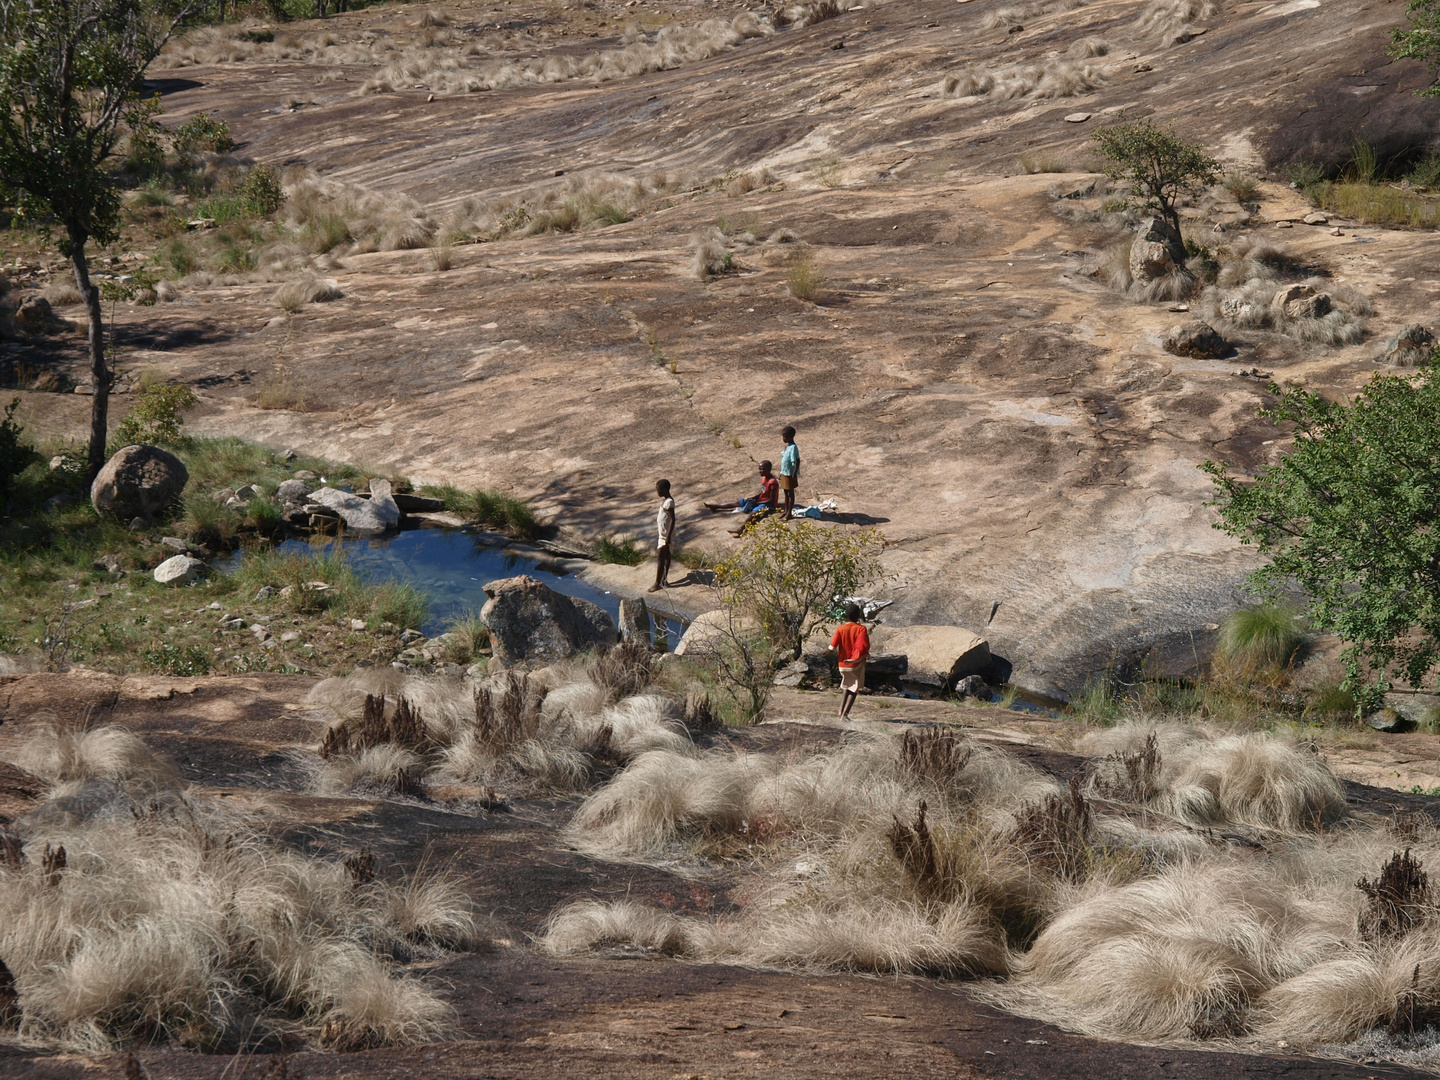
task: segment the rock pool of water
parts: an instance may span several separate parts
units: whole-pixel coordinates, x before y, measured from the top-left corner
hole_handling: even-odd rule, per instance
[[[474,535],[458,528],[417,528],[375,538],[344,540],[340,551],[368,583],[404,582],[426,592],[430,598],[429,617],[419,629],[430,637],[443,631],[454,617],[470,611],[478,612],[487,599],[482,587],[491,580],[525,574],[541,581],[560,593],[589,600],[617,619],[621,597],[556,568],[556,563],[484,543]],[[332,539],[323,543],[304,540],[287,540],[278,547],[282,553],[329,553],[337,542]],[[673,620],[666,624],[671,649],[684,627]]]

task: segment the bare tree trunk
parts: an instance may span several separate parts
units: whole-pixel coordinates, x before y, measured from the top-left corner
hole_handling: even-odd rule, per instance
[[[108,434],[108,399],[111,382],[111,374],[107,366],[104,353],[103,320],[99,290],[90,280],[85,250],[86,238],[71,233],[72,260],[78,290],[85,299],[89,321],[88,340],[91,359],[92,406],[91,431],[87,467],[87,483],[93,480],[105,463]]]

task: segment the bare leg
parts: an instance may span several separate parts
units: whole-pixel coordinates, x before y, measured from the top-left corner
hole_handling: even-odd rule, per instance
[[[655,583],[647,591],[652,593],[659,591],[668,584],[668,576],[671,563],[671,549],[668,544],[657,549],[657,567]]]
[[[793,488],[784,490],[784,503],[783,520],[790,520],[793,515],[795,500],[795,492]]]
[[[843,720],[847,718],[851,707],[857,696],[857,692],[848,691],[842,691],[842,701],[839,712],[839,718]]]

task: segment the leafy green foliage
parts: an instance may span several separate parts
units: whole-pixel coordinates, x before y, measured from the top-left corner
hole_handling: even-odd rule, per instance
[[[256,216],[268,216],[276,212],[284,202],[285,197],[279,176],[273,167],[263,163],[255,166],[248,171],[237,189],[237,195],[246,207]]]
[[[21,440],[22,426],[13,418],[21,399],[15,398],[4,410],[3,420],[0,420],[0,504],[7,503],[12,493],[15,480],[29,465],[38,460],[38,456],[32,448]]]
[[[1178,233],[1181,227],[1175,205],[1182,195],[1198,192],[1215,183],[1220,174],[1220,164],[1196,145],[1185,142],[1168,129],[1159,127],[1148,119],[1114,124],[1097,132],[1094,137],[1108,176],[1129,182],[1140,201],[1141,208],[1157,210]]]
[[[142,659],[153,672],[175,676],[191,676],[208,674],[211,669],[210,658],[205,649],[197,645],[182,646],[164,642],[142,651]]]
[[[885,539],[877,529],[845,532],[801,520],[787,522],[774,515],[753,525],[743,546],[718,564],[714,573],[727,608],[755,621],[775,650],[799,658],[805,638],[828,617],[829,610],[838,598],[855,595],[879,576],[878,555]]]
[[[180,444],[184,410],[196,405],[196,397],[188,386],[173,384],[158,384],[146,387],[139,393],[132,409],[116,428],[115,437],[121,446],[142,443],[160,446],[175,446]]]
[[[529,506],[520,500],[491,489],[478,489],[472,492],[465,492],[451,485],[431,485],[422,488],[419,493],[443,499],[448,510],[476,518],[480,524],[504,532],[521,539],[534,539],[542,533],[542,526]]]
[[[1272,598],[1293,580],[1309,598],[1304,618],[1318,631],[1335,633],[1345,641],[1346,686],[1364,709],[1374,707],[1388,687],[1392,671],[1417,688],[1431,678],[1440,662],[1440,373],[1438,353],[1427,367],[1409,376],[1376,376],[1351,403],[1333,402],[1305,389],[1270,386],[1277,402],[1262,414],[1274,423],[1294,428],[1294,445],[1279,463],[1250,480],[1230,477],[1224,464],[1208,461],[1203,466],[1217,487],[1218,526],[1258,550],[1270,560],[1249,579],[1254,591]]]
[[[1440,96],[1440,0],[1410,0],[1407,10],[1409,26],[1392,29],[1393,46],[1389,52],[1394,59],[1416,59],[1428,65],[1432,74],[1432,85],[1418,92],[1423,96]]]
[[[235,148],[225,120],[212,118],[202,111],[174,131],[173,144],[177,153],[188,156],[203,151],[222,153]]]

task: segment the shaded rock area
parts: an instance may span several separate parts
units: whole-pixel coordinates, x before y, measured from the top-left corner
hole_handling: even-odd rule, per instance
[[[177,502],[189,478],[188,470],[177,457],[158,447],[137,444],[122,448],[109,459],[97,475],[91,486],[91,499],[97,511],[127,521],[136,518],[149,519],[164,513]]]
[[[479,616],[490,631],[493,654],[491,663],[503,668],[523,663],[552,663],[591,649],[613,645],[618,639],[615,625],[608,613],[587,600],[562,594],[528,575],[492,581],[484,587],[489,598]]]
[[[1204,359],[1216,359],[1228,356],[1235,350],[1210,324],[1200,320],[1192,320],[1170,329],[1163,343],[1165,350],[1175,355]]]
[[[958,680],[971,675],[984,676],[989,670],[992,659],[988,641],[978,635],[961,627],[932,625],[902,626],[880,625],[870,631],[872,654],[903,654],[908,662],[904,680],[940,692],[948,692],[954,688]]]

